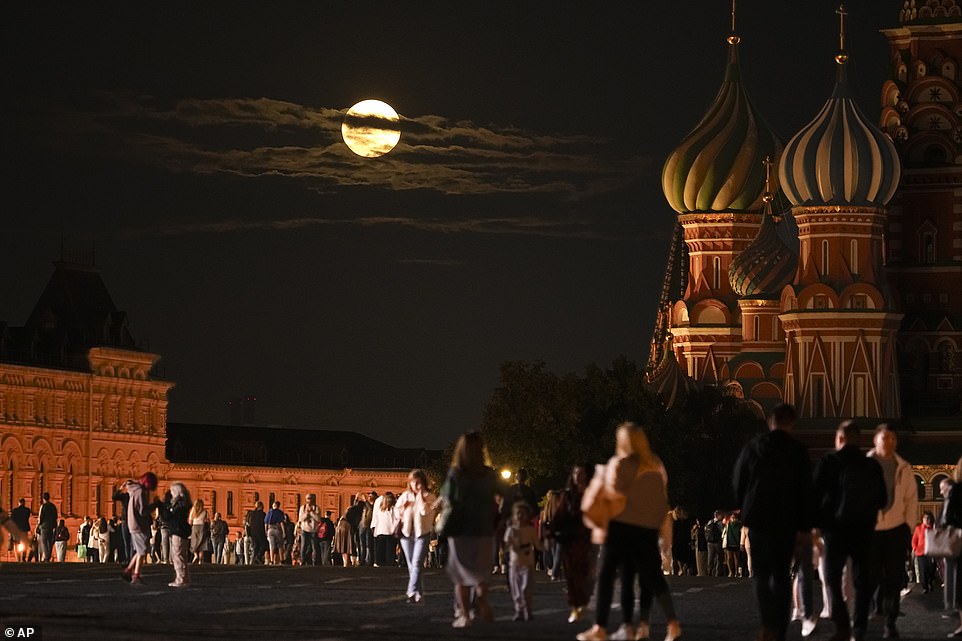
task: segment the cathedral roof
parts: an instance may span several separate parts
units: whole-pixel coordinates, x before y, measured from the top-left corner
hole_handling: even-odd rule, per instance
[[[117,309],[96,266],[57,261],[52,275],[24,326],[9,329],[10,340],[0,342],[0,358],[6,361],[40,364],[89,371],[88,352],[92,347],[113,347],[131,350],[139,350],[129,330],[126,313]]]
[[[662,357],[653,370],[646,375],[647,382],[658,395],[667,408],[678,407],[697,389],[697,385],[693,379],[685,374],[678,363],[670,344],[666,344],[663,349]]]
[[[347,431],[250,426],[177,423],[167,423],[166,456],[172,463],[239,465],[247,467],[390,469],[408,469],[427,466],[442,455],[441,450],[427,450],[419,448],[396,448],[359,433]]]
[[[855,101],[847,76],[847,56],[840,54],[835,87],[831,96],[814,119],[797,133],[787,144],[779,162],[779,183],[787,198],[796,206],[844,205],[884,207],[892,198],[898,186],[901,172],[899,157],[892,141],[866,118]]]
[[[756,298],[777,298],[780,294],[781,288],[792,281],[797,269],[798,255],[779,235],[776,221],[767,205],[761,225],[753,241],[732,262],[729,269],[729,280],[733,290],[739,297]]]
[[[783,144],[771,131],[755,110],[742,83],[737,50],[738,38],[730,38],[728,61],[723,82],[718,93],[701,122],[687,135],[666,161],[662,174],[663,191],[671,207],[680,213],[723,211],[756,211],[761,209],[765,177],[761,161],[767,156],[778,157]]]

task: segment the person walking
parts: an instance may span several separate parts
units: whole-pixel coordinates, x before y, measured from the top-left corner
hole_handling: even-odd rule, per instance
[[[623,497],[625,507],[609,521],[602,546],[602,559],[599,573],[596,618],[594,626],[576,636],[579,641],[604,641],[607,637],[607,627],[611,606],[616,572],[630,563],[645,591],[658,601],[665,614],[667,624],[666,641],[674,641],[681,637],[681,628],[663,572],[659,538],[668,514],[667,473],[660,459],[653,453],[643,428],[627,421],[618,427],[616,433],[616,451],[604,468],[603,492],[610,498]],[[623,612],[624,621],[621,631],[635,638],[630,612]],[[670,540],[664,540],[665,545],[670,545]]]
[[[435,518],[435,505],[438,498],[428,490],[428,480],[426,472],[422,469],[410,470],[407,489],[399,496],[395,506],[395,512],[400,524],[400,545],[405,558],[409,577],[406,593],[408,603],[422,604],[424,591],[421,577]]]
[[[911,544],[911,536],[918,513],[918,500],[915,479],[911,464],[896,453],[897,436],[888,424],[881,424],[875,429],[874,448],[867,454],[880,464],[887,489],[887,502],[879,513],[872,542],[872,554],[871,558],[873,582],[878,589],[885,621],[883,629],[883,638],[893,638],[899,636],[896,625],[900,611],[901,591],[905,578],[905,563]]]
[[[192,563],[197,564],[203,564],[203,553],[207,548],[209,541],[209,517],[208,512],[204,506],[203,500],[198,498],[195,501],[188,515],[188,519],[191,524],[190,547],[192,555]]]
[[[168,587],[179,588],[186,587],[189,583],[188,569],[193,527],[190,520],[190,512],[193,511],[189,492],[183,483],[176,482],[171,485],[160,510],[168,527],[170,535],[170,559],[175,575],[174,580],[168,583]]]
[[[591,543],[591,532],[582,522],[581,501],[594,468],[587,464],[575,464],[569,475],[565,488],[560,494],[551,523],[551,540],[556,544],[559,551],[567,588],[566,593],[567,603],[570,609],[568,622],[573,623],[581,619],[590,600],[595,576],[596,547]]]
[[[948,484],[947,491],[943,491],[943,507],[940,522],[940,526],[950,526],[962,529],[962,457],[960,457],[955,467],[952,481]],[[959,619],[959,626],[947,636],[954,638],[962,638],[962,556],[954,558],[956,569],[954,580],[953,600],[952,604]],[[949,588],[948,579],[946,579],[946,593]]]
[[[64,519],[60,519],[54,532],[54,539],[56,551],[56,562],[65,562],[66,558],[67,546],[70,539],[70,533],[68,528],[66,527]]]
[[[478,614],[483,621],[494,621],[494,614],[487,597],[490,565],[494,550],[496,496],[499,492],[498,476],[490,466],[481,432],[473,431],[461,435],[455,445],[449,470],[440,494],[444,502],[441,535],[448,539],[448,555],[445,569],[454,586],[457,610],[451,627],[462,628],[472,625],[470,593],[473,587]]]
[[[923,595],[929,593],[935,584],[938,577],[934,557],[926,556],[925,545],[925,536],[927,531],[933,529],[935,520],[932,512],[926,511],[923,515],[922,520],[914,530],[912,538],[912,549],[914,554],[918,581],[922,588]]]
[[[53,561],[52,556],[54,541],[54,533],[57,527],[58,513],[56,506],[51,502],[49,492],[43,492],[41,499],[42,501],[38,516],[38,520],[37,531],[39,535],[40,543],[40,562]]]
[[[769,431],[752,439],[742,450],[736,462],[733,479],[736,501],[740,505],[743,524],[748,528],[753,561],[753,586],[760,614],[762,627],[758,636],[759,641],[783,641],[789,624],[792,586],[790,572],[793,554],[797,544],[805,544],[812,529],[812,471],[806,447],[790,435],[796,421],[796,410],[788,404],[780,404],[773,409],[768,422]]]
[[[514,621],[528,621],[533,618],[532,593],[534,577],[535,551],[542,546],[536,531],[531,524],[533,515],[531,506],[527,501],[519,500],[512,507],[512,516],[505,530],[504,543],[509,555],[509,570],[508,574],[510,591],[515,610]]]
[[[223,519],[220,512],[216,512],[213,520],[210,525],[210,535],[214,550],[213,555],[212,562],[216,564],[221,564],[225,563],[224,554],[228,533],[228,525]]]
[[[31,529],[30,524],[31,513],[30,509],[26,507],[24,498],[20,498],[17,507],[13,508],[10,513],[10,518],[18,528],[22,534],[15,536],[11,534],[11,543],[14,547],[16,558],[18,562],[24,562],[29,543]]]
[[[286,516],[280,508],[280,501],[275,501],[265,516],[264,525],[268,542],[268,556],[267,563],[271,565],[279,565],[281,561],[282,552],[284,544],[284,537],[283,524]]]
[[[313,565],[318,565],[318,549],[317,528],[320,521],[319,509],[316,503],[316,494],[310,493],[306,495],[304,504],[300,506],[297,525],[300,532],[300,558],[301,566]]]
[[[126,490],[128,511],[126,522],[130,533],[132,552],[130,560],[122,575],[124,579],[130,582],[132,586],[140,586],[142,582],[140,576],[140,569],[150,549],[150,534],[151,514],[156,506],[156,498],[157,476],[151,472],[145,472],[138,481],[129,480],[126,484]]]
[[[867,625],[872,588],[871,582],[870,549],[878,511],[886,504],[887,496],[881,468],[874,459],[866,457],[860,449],[860,430],[854,421],[845,421],[838,427],[835,437],[835,451],[824,456],[817,464],[814,475],[813,490],[815,510],[814,519],[824,542],[825,579],[830,602],[829,610],[836,630],[830,641],[848,641],[851,636],[857,639],[864,638]],[[842,574],[850,558],[855,592],[854,606],[851,614],[846,606],[842,582]]]

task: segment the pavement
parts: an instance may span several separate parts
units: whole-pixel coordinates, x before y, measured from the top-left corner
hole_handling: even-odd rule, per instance
[[[513,611],[504,576],[492,576],[491,600],[497,621],[460,630],[450,628],[453,599],[451,585],[443,570],[426,569],[424,605],[405,604],[406,570],[398,568],[191,566],[191,587],[179,589],[166,587],[174,574],[168,565],[147,566],[143,586],[133,587],[121,579],[118,565],[71,564],[5,564],[0,567],[0,627],[5,638],[60,640],[215,641],[273,640],[364,641],[475,639],[573,640],[576,633],[590,626],[591,611],[584,621],[568,625],[563,582],[552,582],[539,572],[534,588],[534,621],[512,622]],[[669,582],[686,641],[752,641],[759,626],[749,579],[671,577]],[[942,618],[942,593],[922,595],[917,588],[903,599],[904,616],[898,625],[904,640],[944,639],[959,620]],[[654,606],[651,639],[660,640],[665,634],[664,618]],[[832,623],[822,620],[810,640],[826,641],[832,632]],[[868,639],[881,639],[881,619],[871,620]],[[797,621],[789,629],[789,641],[802,639]],[[622,617],[616,606],[611,615],[611,632]]]

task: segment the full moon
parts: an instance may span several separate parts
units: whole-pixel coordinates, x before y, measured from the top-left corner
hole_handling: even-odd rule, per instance
[[[345,116],[341,129],[344,142],[352,152],[363,157],[372,158],[381,156],[389,152],[398,144],[401,135],[398,114],[391,106],[381,101],[372,99],[359,102],[350,108]]]

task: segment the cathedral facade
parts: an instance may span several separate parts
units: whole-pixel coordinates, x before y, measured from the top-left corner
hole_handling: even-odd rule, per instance
[[[962,195],[962,13],[955,0],[914,0],[904,3],[899,26],[883,31],[890,44],[891,79],[882,88],[882,114],[878,125],[866,117],[855,100],[849,81],[849,53],[844,48],[845,10],[839,9],[840,37],[834,90],[814,118],[783,143],[753,106],[740,76],[737,34],[728,37],[728,61],[722,87],[703,119],[669,156],[661,176],[666,200],[677,213],[675,246],[666,279],[649,361],[648,378],[668,404],[679,402],[693,386],[714,385],[754,406],[760,415],[780,401],[795,405],[804,424],[830,431],[842,418],[863,417],[872,422],[899,421],[921,442],[924,430],[935,429],[958,450],[962,425]],[[954,460],[919,468],[920,496],[931,499],[931,482]]]

